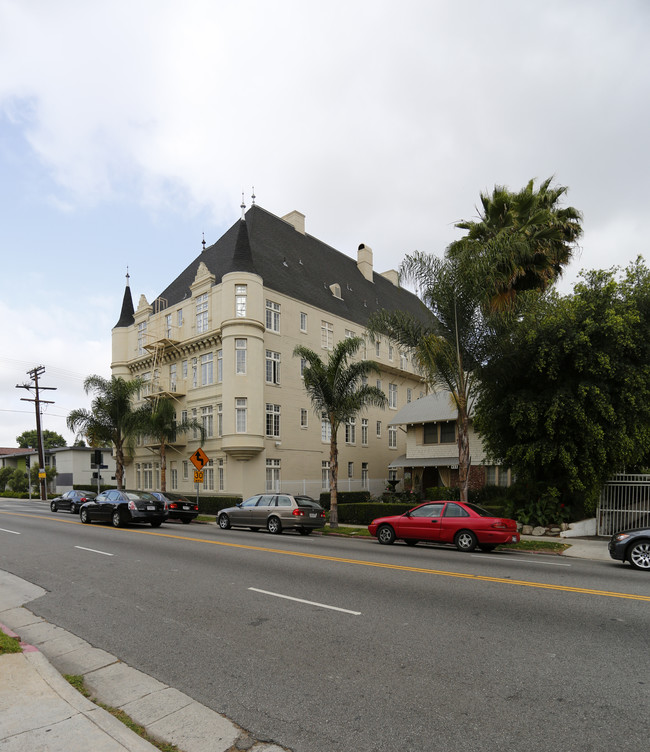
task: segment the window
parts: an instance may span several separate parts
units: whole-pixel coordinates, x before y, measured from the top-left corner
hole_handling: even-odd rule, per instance
[[[362,462],[362,468],[361,472],[362,486],[363,489],[368,489],[369,486],[368,481],[368,462]]]
[[[151,394],[151,372],[147,372],[142,374],[142,395],[143,397]]]
[[[222,403],[217,403],[217,436],[222,438],[223,434],[223,414]]]
[[[235,285],[235,317],[246,317],[247,313],[247,285]]]
[[[136,463],[136,485],[137,489],[142,487],[141,480],[141,467],[140,463]]]
[[[279,438],[280,434],[280,405],[276,404],[266,403],[266,437]]]
[[[326,460],[321,460],[321,488],[325,490],[330,490],[330,463]]]
[[[499,486],[504,487],[508,487],[508,472],[507,468],[499,467],[498,472],[499,482]]]
[[[440,443],[452,443],[456,440],[455,431],[455,423],[451,422],[440,423]]]
[[[201,418],[202,424],[206,438],[211,438],[214,434],[213,427],[214,429],[213,406],[205,406],[201,408]]]
[[[470,516],[469,512],[462,507],[454,503],[448,503],[445,509],[444,517],[453,517],[451,518],[469,517]]]
[[[246,374],[247,339],[235,339],[236,368],[236,374]]]
[[[192,358],[191,362],[192,376],[192,387],[195,388],[198,386],[198,371],[197,358]]]
[[[379,439],[380,438],[382,433],[382,422],[377,420],[376,425],[376,435]]]
[[[184,360],[183,360],[181,365],[182,367],[182,377],[183,379],[187,379],[188,375],[188,360],[186,359]]]
[[[375,353],[376,357],[380,357],[381,351],[381,341],[382,340],[378,339],[375,342]]]
[[[322,321],[321,324],[321,349],[332,350],[333,348],[333,326],[330,322]]]
[[[330,442],[331,438],[331,425],[326,414],[322,412],[321,421],[321,440],[324,442]]]
[[[280,331],[280,304],[267,300],[266,303],[266,326],[267,330],[279,333]]]
[[[189,461],[185,460],[182,463],[183,478],[184,480],[188,480],[189,476]]]
[[[423,427],[423,444],[438,444],[438,425],[435,423],[426,423]]]
[[[489,465],[485,467],[486,485],[493,486],[497,486],[497,466],[493,465]]]
[[[213,353],[208,353],[201,355],[201,382],[203,386],[213,384]]]
[[[171,338],[172,334],[172,314],[167,314],[165,317],[165,324],[166,336],[168,339]]]
[[[176,392],[177,386],[177,365],[177,363],[170,364],[169,368],[170,392]]]
[[[355,336],[355,332],[351,330],[346,329],[345,332],[345,338],[347,339],[354,338]]]
[[[308,427],[308,413],[307,409],[301,407],[300,412],[300,427],[304,429]]]
[[[171,461],[170,464],[171,482],[171,486],[172,490],[178,490],[178,478],[177,461]]]
[[[404,353],[400,353],[399,356],[400,365],[400,369],[405,370],[407,369],[408,365],[408,361],[407,357]]]
[[[207,332],[208,328],[208,296],[207,293],[200,295],[196,298],[196,327],[197,333]]]
[[[278,492],[280,489],[280,459],[266,459],[266,491],[271,492]]]
[[[192,421],[193,421],[195,425],[197,421],[197,409],[193,407],[192,412]],[[199,435],[197,427],[193,428],[193,439],[197,439]]]
[[[305,358],[301,358],[300,361],[300,376],[303,377],[304,375],[305,368],[307,367],[307,362]]]
[[[353,478],[354,476],[354,463],[352,462],[348,462],[348,478]]]
[[[153,463],[149,462],[150,463],[143,463],[143,489],[153,489]]]
[[[397,447],[397,427],[393,426],[389,426],[388,431],[388,447],[394,449]]]
[[[218,490],[222,492],[225,488],[224,465],[224,460],[222,458],[217,460],[218,478]]]
[[[406,401],[407,403],[411,403],[412,401],[412,390],[411,388],[407,388],[406,393]]]
[[[363,446],[368,446],[368,419],[363,418],[361,422],[361,442]]]
[[[217,383],[221,383],[223,380],[223,349],[218,349],[217,352]]]
[[[213,460],[209,460],[207,464],[203,467],[203,490],[209,491],[214,489],[214,469]]]
[[[146,338],[147,330],[147,322],[143,321],[138,324],[138,339],[137,341],[138,355],[143,355],[145,351]]]
[[[352,444],[356,443],[356,418],[350,418],[345,424],[345,443]]]
[[[182,412],[181,410],[181,422],[183,423],[187,423],[188,418],[188,414],[187,410],[183,410]]]
[[[308,321],[307,314],[301,311],[300,316],[300,331],[303,332],[307,332],[307,323]]]
[[[379,378],[376,382],[376,385],[377,389],[381,391],[382,389],[382,382]]]
[[[180,327],[183,325],[183,312],[182,308],[177,310],[177,326]]]
[[[393,361],[393,355],[394,349],[392,344],[389,344],[388,347],[388,357],[389,361]]]
[[[266,350],[266,383],[279,385],[280,381],[280,353],[268,350]]]
[[[247,433],[247,398],[236,398],[235,402],[236,432],[239,433]]]
[[[389,408],[396,409],[397,407],[397,384],[389,383],[389,394],[388,396]]]

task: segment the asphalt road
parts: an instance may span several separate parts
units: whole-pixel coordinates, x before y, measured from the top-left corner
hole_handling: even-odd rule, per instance
[[[647,744],[650,730],[650,576],[614,562],[597,562],[514,552],[469,555],[433,545],[383,547],[370,541],[220,529],[213,525],[114,528],[98,524],[84,526],[70,513],[53,514],[41,502],[0,502],[0,568],[44,587],[49,594],[28,605],[32,611],[233,719],[261,739],[272,740],[297,752],[370,752],[406,750],[549,750],[594,751]]]

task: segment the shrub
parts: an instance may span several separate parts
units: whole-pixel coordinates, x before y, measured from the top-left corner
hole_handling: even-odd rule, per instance
[[[337,495],[338,501],[338,505],[365,503],[370,502],[370,495],[369,491],[365,490],[363,491],[349,491],[347,492],[339,491]],[[330,492],[324,492],[320,494],[319,502],[324,509],[330,509],[331,497]]]
[[[242,496],[199,496],[199,514],[204,515],[216,515],[223,509],[234,506],[242,501]]]

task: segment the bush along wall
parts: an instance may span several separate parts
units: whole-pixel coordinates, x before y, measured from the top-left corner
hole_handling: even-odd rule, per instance
[[[199,496],[199,515],[216,515],[223,509],[234,506],[237,504],[242,502],[243,498],[242,496]],[[189,495],[188,498],[193,499]]]
[[[338,505],[350,504],[366,503],[370,501],[370,495],[369,491],[351,491],[345,492],[339,491],[337,494]],[[319,502],[324,509],[330,509],[331,495],[329,492],[320,493]]]

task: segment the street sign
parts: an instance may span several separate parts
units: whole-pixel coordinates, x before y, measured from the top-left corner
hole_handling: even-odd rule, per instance
[[[202,470],[205,465],[209,462],[209,459],[203,450],[199,448],[191,455],[190,459],[193,464],[198,471]]]
[[[194,473],[194,483],[198,484],[203,483],[204,479],[204,472],[201,470],[195,470]]]

